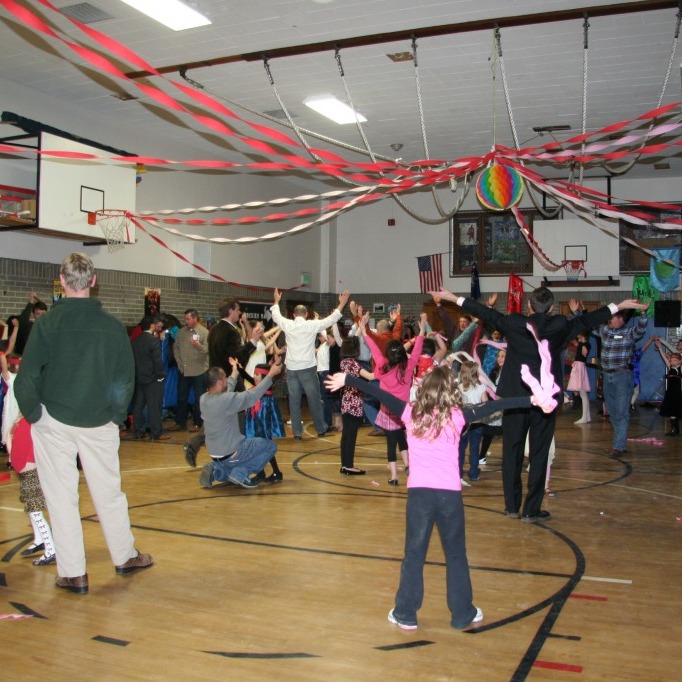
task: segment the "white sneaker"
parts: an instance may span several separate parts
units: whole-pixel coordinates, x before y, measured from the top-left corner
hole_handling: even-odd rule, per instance
[[[461,479],[461,483],[462,487],[471,487],[471,484],[466,481],[465,479]]]
[[[476,614],[473,620],[472,619],[472,623],[477,623],[482,621],[484,617],[484,615],[481,609],[477,607],[476,608]]]
[[[483,458],[479,460],[479,466],[485,466],[487,465],[487,461],[486,458]]]
[[[416,624],[412,625],[406,624],[399,621],[397,619],[394,615],[394,609],[391,609],[388,615],[388,621],[393,624],[397,625],[400,629],[413,631],[412,630],[417,630],[418,626]]]

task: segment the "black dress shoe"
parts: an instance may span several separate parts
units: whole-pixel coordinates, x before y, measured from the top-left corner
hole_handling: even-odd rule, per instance
[[[38,544],[33,543],[20,553],[23,556],[29,556],[33,554],[44,550],[44,543]]]
[[[328,427],[325,431],[317,434],[318,437],[323,437],[330,434],[336,433],[335,429],[332,427]]]
[[[341,467],[340,469],[340,473],[347,476],[360,475],[365,475],[367,471],[360,469]]]
[[[541,511],[534,515],[528,515],[524,514],[521,521],[528,523],[536,523],[546,521],[551,519],[551,513],[545,510],[541,510]]]
[[[189,466],[196,469],[196,462],[197,452],[190,442],[186,442],[183,446],[184,451],[186,460]]]

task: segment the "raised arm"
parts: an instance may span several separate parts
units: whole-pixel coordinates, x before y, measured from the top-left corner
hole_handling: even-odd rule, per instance
[[[352,376],[344,373],[336,373],[328,377],[325,381],[325,385],[329,391],[337,391],[344,386],[350,386],[375,397],[386,406],[389,411],[397,415],[401,415],[406,407],[407,403],[383,390],[375,383],[370,383],[361,378]]]
[[[376,368],[379,374],[381,373],[381,367],[386,363],[386,358],[374,340],[369,335],[365,335],[365,342],[370,350],[370,352]]]
[[[19,319],[15,316],[12,320],[12,328],[10,333],[5,325],[3,335],[3,340],[6,338],[4,334],[8,334],[8,344],[7,348],[5,352],[7,355],[11,354],[14,350],[18,333],[19,327]]]
[[[629,309],[638,310],[643,311],[649,309],[650,302],[641,303],[636,299],[626,299],[615,305],[619,311]]]
[[[384,391],[375,384],[367,382],[362,379],[342,373],[338,373],[328,377],[324,384],[329,390],[336,391],[345,386],[350,386],[375,397],[393,414],[400,415],[404,412],[407,403]],[[534,404],[534,397],[524,397],[501,399],[467,407],[462,409],[465,420],[468,423],[481,420],[501,410],[521,408],[527,408]]]
[[[278,338],[281,333],[281,329],[278,327],[274,327],[275,332],[272,333],[273,330],[269,330],[267,338],[266,338],[266,334],[263,334],[262,339],[266,339],[265,349],[266,353],[271,354],[273,348],[276,344]]]
[[[442,298],[433,292],[430,292],[436,306],[436,310],[444,329],[445,335],[449,341],[453,339],[456,330],[454,322],[442,305]]]
[[[343,337],[341,336],[337,322],[335,322],[334,324],[333,322],[331,329],[332,329],[332,333],[336,342],[338,346],[341,346],[343,342]]]
[[[655,342],[658,351],[665,364],[668,369],[670,368],[670,360],[663,348],[660,339],[657,339]]]
[[[402,340],[403,332],[403,322],[401,312],[401,305],[397,304],[395,311],[389,314],[389,318],[394,325],[391,334],[392,339],[400,341]]]
[[[348,302],[350,298],[350,292],[346,288],[339,296],[339,302],[337,308],[341,313]]]
[[[674,347],[664,339],[660,338],[660,341],[663,346],[670,352],[676,352],[676,348]]]
[[[440,333],[434,332],[431,336],[435,341],[438,347],[433,357],[435,362],[440,363],[444,359],[448,352],[448,349],[446,344],[445,339]]]

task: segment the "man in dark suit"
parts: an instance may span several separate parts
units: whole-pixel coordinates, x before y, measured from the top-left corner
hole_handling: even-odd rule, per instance
[[[162,433],[162,413],[165,371],[162,359],[160,342],[156,334],[163,328],[159,315],[145,317],[141,323],[143,331],[131,344],[135,363],[136,386],[133,404],[134,426],[134,437],[140,439],[144,437],[144,407],[147,406],[147,419],[150,427],[151,441],[167,440],[171,437]]]
[[[246,366],[250,356],[256,349],[255,341],[259,338],[252,335],[259,333],[255,329],[252,334],[246,315],[242,315],[239,301],[229,299],[222,302],[219,307],[220,320],[210,329],[208,337],[209,367],[221,367],[229,377],[232,367],[229,362],[229,358],[236,358],[242,367]],[[248,339],[243,339],[243,333],[239,323],[241,317],[246,322],[246,333],[250,334],[252,338]],[[240,379],[236,390],[243,390],[243,380]]]
[[[630,298],[617,305],[612,303],[597,310],[568,319],[559,315],[553,315],[554,295],[545,286],[531,292],[528,302],[528,316],[515,313],[505,315],[472,299],[459,297],[444,289],[431,295],[454,302],[466,312],[490,324],[502,333],[508,343],[506,359],[498,385],[498,396],[503,397],[520,396],[531,392],[521,379],[521,365],[526,364],[534,376],[539,377],[540,357],[536,342],[526,325],[532,324],[539,339],[548,341],[552,361],[551,365],[556,384],[563,386],[560,352],[567,341],[605,322],[621,309],[643,309],[648,306]],[[537,408],[504,411],[503,420],[503,484],[505,500],[505,512],[508,517],[533,523],[550,519],[549,512],[542,510],[548,455],[555,428],[556,412],[547,415]],[[524,449],[527,435],[529,439],[530,468],[527,494],[522,508],[522,489],[521,474],[524,457]],[[564,401],[561,391],[556,397],[559,404]]]

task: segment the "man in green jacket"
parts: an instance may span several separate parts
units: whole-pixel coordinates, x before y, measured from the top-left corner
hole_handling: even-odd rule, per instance
[[[137,552],[130,526],[127,498],[121,490],[119,459],[119,426],[125,419],[135,380],[133,356],[124,326],[103,309],[100,302],[89,297],[96,280],[92,260],[82,253],[71,253],[61,264],[60,279],[67,297],[56,302],[50,311],[36,320],[23,357],[21,369],[15,382],[15,394],[22,413],[31,424],[38,472],[47,503],[55,541],[58,573],[57,586],[81,595],[88,591],[85,551],[79,509],[77,455],[80,461],[116,572],[122,575],[153,565],[152,556]]]

